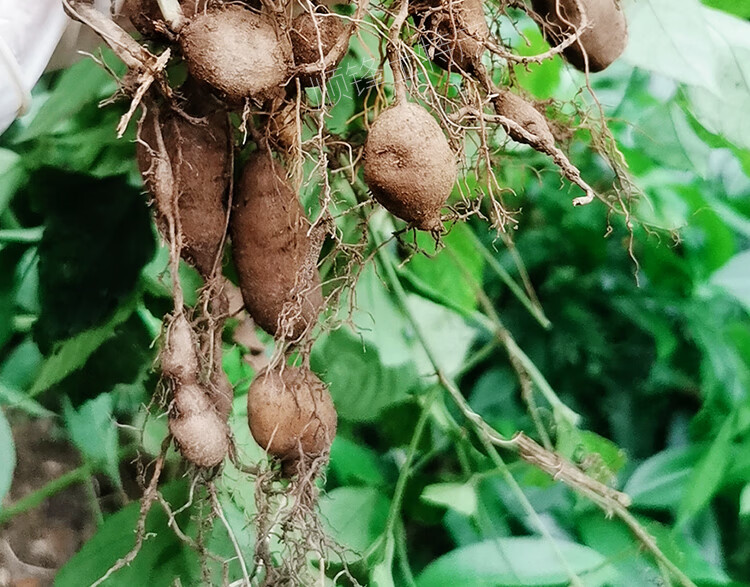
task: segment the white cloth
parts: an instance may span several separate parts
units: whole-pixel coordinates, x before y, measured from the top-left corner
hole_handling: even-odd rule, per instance
[[[81,25],[69,19],[63,9],[62,0],[0,0],[0,134],[6,130],[17,116],[22,115],[28,107],[31,90],[47,67],[59,43],[61,45],[53,62],[56,67],[64,67],[74,60],[78,49],[85,45],[89,50],[98,44],[90,35],[81,33]],[[104,13],[110,14],[110,0],[95,0],[96,7]],[[118,0],[116,4],[118,9],[123,0]]]

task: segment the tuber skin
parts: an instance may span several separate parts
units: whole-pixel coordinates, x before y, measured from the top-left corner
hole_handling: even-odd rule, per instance
[[[581,71],[599,72],[605,69],[623,53],[628,41],[627,21],[618,0],[578,0],[585,13],[588,26],[578,40],[563,50],[563,55],[568,62]],[[581,25],[582,15],[575,0],[532,0],[533,9],[543,20],[542,31],[552,46],[558,46]]]
[[[351,27],[340,18],[330,14],[324,6],[317,6],[315,16],[309,12],[303,12],[293,20],[290,35],[295,65],[300,66],[319,62],[331,51],[338,40],[343,36],[351,34]],[[297,77],[300,81],[302,87],[318,86],[332,75],[345,53],[342,53],[339,58],[326,69],[324,73],[300,73]]]
[[[401,102],[381,113],[371,127],[364,147],[364,180],[379,203],[396,216],[422,230],[435,232],[442,229],[440,211],[450,195],[457,176],[457,161],[437,121],[419,104]]]
[[[146,186],[154,198],[158,225],[165,236],[169,237],[169,218],[173,217],[181,232],[182,256],[198,270],[206,280],[211,276],[225,236],[226,218],[225,194],[230,180],[231,132],[226,111],[192,97],[190,114],[203,118],[203,124],[197,123],[151,100],[146,101],[146,113],[140,125],[140,137],[136,149],[138,164]],[[162,142],[164,150],[159,150]],[[194,97],[197,91],[191,90]]]
[[[337,417],[331,396],[325,384],[311,371],[304,367],[283,366],[258,373],[248,392],[248,421],[252,435],[258,444],[270,454],[284,461],[293,462],[301,460],[311,460],[328,453],[336,433]]]
[[[167,25],[163,20],[163,16],[159,8],[157,0],[126,0],[122,7],[121,12],[128,17],[137,31],[147,38],[154,38],[164,35],[164,31],[168,30]],[[188,18],[193,18],[196,14],[205,10],[209,0],[180,0],[180,5],[184,16]]]
[[[168,327],[165,344],[161,353],[161,367],[163,376],[172,388],[172,398],[168,418],[168,427],[182,456],[196,467],[209,468],[219,465],[227,455],[229,444],[229,429],[226,416],[212,401],[211,390],[199,381],[200,365],[197,353],[195,336],[192,327],[183,313],[179,313],[171,321]]]
[[[271,335],[290,340],[298,340],[316,320],[323,304],[320,278],[317,269],[317,250],[308,234],[310,226],[297,197],[287,180],[284,168],[265,151],[257,151],[251,155],[244,168],[235,195],[231,219],[232,251],[246,308],[257,324]]]
[[[226,6],[198,14],[185,25],[180,33],[179,40],[189,72],[197,79],[210,85],[231,104],[242,104],[247,97],[259,103],[264,103],[273,98],[283,95],[283,87],[289,79],[293,63],[292,48],[287,36],[280,31],[272,17],[265,13],[258,14],[239,5]]]
[[[427,54],[436,65],[448,71],[461,70],[469,74],[473,73],[485,49],[485,44],[490,35],[483,8],[482,0],[443,0],[439,2],[433,0],[423,1],[409,6],[415,22],[421,33],[421,40]]]

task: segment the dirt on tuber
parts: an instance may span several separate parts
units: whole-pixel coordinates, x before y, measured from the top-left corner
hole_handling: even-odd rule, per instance
[[[533,9],[543,21],[542,30],[552,46],[558,46],[568,37],[576,32],[582,23],[582,14],[578,6],[578,1],[586,16],[587,26],[578,40],[562,51],[565,59],[581,71],[587,71],[596,72],[604,70],[622,54],[627,44],[628,36],[626,18],[620,6],[620,0],[532,0]]]
[[[337,424],[337,416],[330,393],[324,383],[309,369],[302,367],[284,366],[258,373],[248,392],[248,420],[251,432],[256,442],[270,454],[288,462],[314,459],[327,453],[335,436]]]
[[[416,26],[421,32],[421,41],[428,56],[438,66],[449,71],[462,70],[467,73],[472,73],[485,50],[484,45],[491,35],[485,17],[482,0],[446,0],[439,2],[429,0],[409,5]]]
[[[192,327],[184,314],[179,312],[169,323],[160,358],[162,374],[171,389],[172,400],[170,404],[168,419],[168,426],[177,446],[184,458],[194,465],[200,467],[212,467],[221,463],[227,454],[229,443],[229,430],[225,414],[220,412],[211,398],[211,390],[200,382],[200,361],[197,353],[196,338]]]
[[[376,199],[394,215],[422,230],[438,232],[441,228],[441,209],[450,195],[457,176],[457,165],[456,158],[436,120],[419,104],[402,102],[382,112],[373,123],[366,140],[364,151],[364,179]]]
[[[153,196],[156,206],[157,224],[169,241],[169,218],[176,223],[175,230],[181,233],[182,254],[206,279],[210,276],[225,234],[226,218],[225,194],[230,178],[231,161],[230,130],[226,111],[220,108],[211,108],[207,102],[201,102],[193,98],[189,113],[203,117],[201,123],[196,123],[176,112],[158,104],[153,100],[146,100],[146,113],[141,123],[137,148],[137,160],[147,188]]]
[[[179,41],[188,69],[193,76],[215,88],[230,104],[242,104],[247,97],[260,104],[283,94],[283,87],[289,79],[293,61],[291,45],[287,36],[280,29],[273,18],[265,13],[257,13],[241,6],[233,4],[198,14],[185,25],[180,33]]]
[[[295,65],[298,66],[321,62],[329,53],[340,38],[351,33],[351,27],[335,14],[331,14],[324,6],[317,6],[315,13],[305,12],[297,16],[293,21],[290,35]],[[302,73],[297,76],[302,86],[307,87],[320,85],[324,79],[329,79],[346,52],[342,52],[339,58],[326,69],[324,73]]]
[[[270,157],[268,151],[257,151],[251,155],[244,168],[236,190],[231,220],[232,252],[246,309],[257,324],[267,332],[278,337],[291,340],[298,340],[316,320],[323,304],[320,279],[317,269],[317,252],[308,233],[310,226],[296,194],[287,180],[284,168]]]

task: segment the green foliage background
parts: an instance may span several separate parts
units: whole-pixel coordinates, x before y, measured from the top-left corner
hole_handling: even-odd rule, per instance
[[[353,550],[351,561],[362,582],[373,585],[567,585],[573,572],[587,585],[657,585],[662,572],[621,522],[608,519],[592,503],[508,454],[507,468],[538,514],[529,516],[503,469],[489,459],[436,380],[435,368],[414,329],[415,320],[442,372],[456,382],[474,410],[502,434],[538,434],[497,331],[494,313],[561,400],[582,418],[579,423],[535,392],[536,414],[560,453],[633,497],[632,511],[664,552],[696,585],[750,585],[750,108],[750,22],[750,2],[675,0],[639,0],[627,4],[632,41],[624,58],[591,82],[611,121],[611,127],[643,197],[636,206],[634,265],[623,218],[608,218],[599,204],[573,210],[567,188],[545,158],[524,148],[512,149],[497,170],[501,183],[514,192],[506,203],[522,210],[510,250],[480,220],[452,227],[443,248],[429,258],[392,244],[361,274],[356,293],[355,329],[343,328],[321,336],[313,348],[312,366],[330,385],[341,419],[321,508],[334,538]],[[124,107],[97,105],[116,90],[113,80],[90,60],[44,78],[35,91],[34,111],[0,137],[0,444],[0,498],[8,492],[15,455],[5,414],[53,415],[82,453],[86,466],[120,483],[118,463],[135,448],[155,452],[165,431],[164,420],[150,420],[143,438],[112,426],[112,420],[138,425],[155,386],[153,343],[170,300],[165,251],[158,244],[134,161],[133,131],[118,141],[113,130]],[[107,584],[130,586],[146,575],[154,586],[201,581],[199,559],[167,528],[164,513],[155,509],[148,523],[157,533],[134,563]],[[106,516],[97,534],[59,574],[58,585],[88,585],[131,547],[137,503]],[[252,552],[253,488],[246,476],[227,465],[218,485],[225,514],[246,553]],[[236,388],[233,429],[247,461],[262,458],[245,427],[245,393],[252,375],[241,348],[227,336],[223,364]],[[573,99],[583,79],[559,60],[516,72],[524,86],[541,98]],[[582,134],[573,143],[571,158],[593,186],[605,190],[613,180]],[[550,327],[521,302],[518,257],[522,260]],[[235,555],[225,529],[217,524],[207,538],[209,548],[230,560]],[[173,504],[186,501],[186,483],[177,476],[164,490]],[[354,98],[333,109],[332,128],[348,119],[357,105]],[[375,235],[395,228],[385,212],[374,219]],[[200,531],[189,509],[179,517],[186,534]],[[341,68],[355,72],[364,55],[353,49]],[[186,290],[199,286],[197,275],[184,267]],[[520,24],[533,43],[542,43],[531,23]],[[236,559],[229,564],[232,578],[241,577]]]

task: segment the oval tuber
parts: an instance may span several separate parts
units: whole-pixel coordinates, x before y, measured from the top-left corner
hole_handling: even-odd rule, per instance
[[[287,37],[280,30],[270,16],[264,13],[258,14],[238,5],[227,6],[198,14],[183,27],[179,40],[190,73],[196,78],[212,86],[233,103],[242,103],[246,97],[261,103],[280,94],[289,77],[293,60],[291,46]]]
[[[319,275],[317,271],[317,252],[308,233],[310,225],[295,193],[287,181],[285,169],[272,159],[268,153],[259,151],[252,154],[245,166],[235,194],[231,221],[232,251],[246,308],[257,324],[272,335],[293,340],[299,339],[308,327],[316,321],[323,302]]]
[[[276,369],[262,371],[256,376],[248,392],[248,421],[251,432],[257,443],[269,453],[285,461],[297,461],[301,459],[313,459],[328,452],[336,432],[337,416],[329,391],[323,382],[308,368],[284,366]]]
[[[371,128],[364,147],[364,179],[376,199],[393,214],[420,229],[433,231],[441,229],[440,211],[450,194],[457,176],[457,164],[456,159],[439,125],[431,115],[418,104],[402,102],[380,113]]]
[[[564,57],[579,70],[586,71],[586,56],[588,60],[588,71],[597,72],[604,70],[622,54],[626,46],[628,37],[626,18],[620,6],[620,0],[532,0],[533,9],[543,20],[542,30],[552,46],[557,46],[578,29],[583,21],[578,2],[585,13],[588,27],[580,36],[578,40],[562,51]]]

